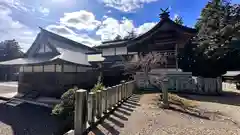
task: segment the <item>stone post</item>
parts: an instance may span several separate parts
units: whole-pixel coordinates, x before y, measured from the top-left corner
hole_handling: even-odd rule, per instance
[[[103,89],[102,92],[102,100],[103,98],[102,107],[103,113],[107,113],[108,103],[108,99],[107,99],[108,97],[107,93],[108,95],[107,90],[108,89]]]
[[[95,115],[96,109],[95,104],[96,106],[95,97],[95,93],[94,92],[90,92],[88,98],[88,122],[91,126],[95,121]]]
[[[74,135],[82,135],[82,133],[86,130],[87,116],[87,91],[85,90],[77,90],[75,96],[75,105],[74,122]]]
[[[122,87],[122,101],[126,100],[125,99],[125,81],[121,81]]]
[[[97,95],[96,106],[96,116],[97,118],[101,118],[102,114],[102,94],[100,90],[98,90],[96,94]]]
[[[119,90],[119,104],[121,104],[122,98],[122,84],[120,84],[119,86],[118,84]]]
[[[124,84],[121,84],[121,102],[125,101],[124,100]]]
[[[128,93],[129,93],[128,97],[130,97],[132,94],[131,95],[132,91],[132,81],[128,83],[129,87]]]
[[[128,95],[127,96],[128,89],[127,85],[128,87],[127,83],[123,84],[125,85],[125,101],[127,99]]]
[[[112,107],[115,107],[116,101],[116,88],[118,87],[114,86],[113,85],[112,94]]]
[[[118,105],[119,97],[119,85],[117,85],[116,88],[116,107]]]
[[[169,107],[168,96],[168,88],[167,90],[168,79],[166,78],[165,77],[162,81],[162,85],[163,99],[163,106],[164,108],[168,108]]]
[[[111,101],[112,93],[112,88],[110,86],[107,91],[108,93],[108,106],[107,107],[109,110],[110,112],[112,105],[112,99]]]
[[[129,84],[131,83],[127,82],[126,83],[126,99],[128,99],[130,94],[129,95],[130,89],[130,85]]]
[[[126,96],[126,83],[123,83],[123,99],[125,102]]]

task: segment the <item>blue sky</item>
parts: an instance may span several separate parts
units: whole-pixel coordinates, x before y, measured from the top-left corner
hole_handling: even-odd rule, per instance
[[[76,41],[81,42],[87,45],[92,46],[100,44],[103,40],[112,40],[117,35],[126,36],[128,32],[134,30],[137,34],[141,34],[152,28],[159,20],[160,7],[161,8],[165,9],[169,7],[171,18],[178,16],[182,17],[186,26],[193,27],[202,9],[206,4],[208,0],[133,0],[0,0],[0,41],[8,39],[16,39],[20,44],[25,52],[31,45],[39,31],[39,26],[56,33]],[[233,3],[240,3],[240,0],[233,0]]]

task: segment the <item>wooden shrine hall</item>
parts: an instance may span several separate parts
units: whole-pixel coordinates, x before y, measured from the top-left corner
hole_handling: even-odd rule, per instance
[[[197,31],[196,29],[195,29],[180,25],[176,23],[169,18],[169,12],[163,12],[160,16],[160,22],[153,27],[152,29],[145,33],[135,38],[127,40],[110,41],[104,42],[99,46],[95,47],[101,50],[102,52],[102,56],[106,57],[117,56],[127,56],[131,55],[135,56],[140,53],[155,52],[159,52],[167,56],[167,59],[168,63],[162,67],[161,68],[178,68],[177,55],[179,50],[183,48],[184,48],[185,45],[192,37],[196,35]]]

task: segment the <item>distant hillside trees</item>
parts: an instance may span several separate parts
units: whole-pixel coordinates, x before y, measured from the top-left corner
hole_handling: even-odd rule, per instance
[[[17,41],[13,39],[14,40],[7,40],[0,42],[0,61],[5,61],[21,57],[23,57],[24,53],[21,50],[20,46]],[[13,66],[4,66],[0,65],[0,80],[10,80],[12,79],[14,75],[13,74],[19,71],[19,67]]]

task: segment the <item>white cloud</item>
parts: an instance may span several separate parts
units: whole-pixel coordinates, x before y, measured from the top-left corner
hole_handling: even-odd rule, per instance
[[[178,14],[174,14],[173,20],[174,20],[180,16]]]
[[[157,24],[153,22],[147,23],[145,23],[139,26],[140,27],[135,27],[132,20],[130,20],[124,17],[123,19],[119,21],[113,18],[109,17],[110,18],[107,18],[103,21],[101,26],[100,27],[96,32],[96,35],[100,35],[101,36],[101,40],[105,41],[108,40],[113,40],[117,35],[121,35],[119,36],[124,37],[128,35],[129,33],[129,32],[133,31],[138,35],[142,34],[146,32],[152,28],[152,27],[156,25]]]
[[[75,28],[79,30],[84,30],[82,29],[89,30],[93,30],[97,28],[101,23],[100,21],[96,20],[94,14],[90,12],[83,10],[79,10],[81,11],[69,13],[64,13],[64,17],[60,18],[60,22],[65,25],[69,27]]]
[[[101,43],[100,40],[94,39],[90,37],[86,34],[79,34],[70,29],[65,26],[59,25],[50,25],[46,27],[46,29],[52,32],[60,35],[64,37],[68,38],[77,42],[84,43],[82,44],[87,45],[91,47],[97,45],[99,45]]]
[[[107,18],[103,21],[101,26],[100,27],[96,32],[96,34],[101,36],[101,40],[113,40],[119,33],[120,32],[119,27],[120,26],[119,21],[113,18],[109,18],[111,17]]]
[[[33,6],[27,4],[22,1],[18,0],[0,0],[0,5],[3,5],[8,7],[12,9],[15,9],[21,12],[21,13],[25,13],[30,14],[36,16],[34,13],[36,12],[41,13],[45,16],[47,16],[49,14],[50,10],[47,8],[41,6],[37,8]]]
[[[13,20],[11,16],[10,16],[12,12],[8,7],[0,5],[0,41],[15,39],[17,41],[18,41],[23,50],[23,51],[27,51],[27,50],[31,45],[35,38],[37,34],[37,32],[31,29],[25,25],[17,21]]]
[[[47,8],[43,8],[45,7],[40,6],[38,10],[40,12],[45,16],[49,16],[48,15],[50,12],[51,11]]]
[[[109,17],[110,18],[106,18],[102,23],[102,24],[98,30],[97,32],[96,30],[96,34],[101,36],[101,38],[103,41],[108,40],[113,40],[117,35],[121,35],[119,36],[124,37],[128,35],[128,32],[130,32],[135,29],[133,23],[133,21],[126,18],[123,18],[123,19],[119,21],[113,18]]]
[[[135,10],[135,9],[143,7],[144,4],[147,3],[154,2],[158,0],[102,0],[102,1],[106,6],[114,8],[120,10],[124,12],[130,12]]]
[[[120,31],[120,35],[123,37],[127,36],[129,33],[129,32],[134,31],[135,31],[135,27],[132,20],[126,19],[128,18],[123,17],[123,21],[122,19],[119,27]]]
[[[151,22],[149,23],[145,23],[141,25],[137,28],[136,27],[136,32],[139,36],[140,35],[147,32],[148,31],[152,28],[158,23],[154,22]]]
[[[104,19],[108,18],[108,16],[106,15],[104,15],[103,18]]]
[[[28,12],[29,10],[29,9],[25,7],[24,3],[19,0],[0,0],[0,4],[1,4],[5,6],[7,6],[11,8],[14,8],[20,11]]]

